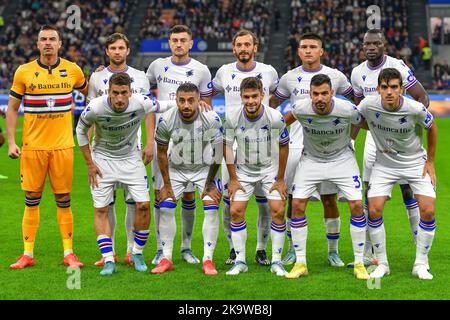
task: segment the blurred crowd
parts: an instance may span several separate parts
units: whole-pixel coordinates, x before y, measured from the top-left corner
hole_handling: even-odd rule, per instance
[[[199,37],[204,39],[231,40],[236,32],[243,28],[250,30],[256,33],[262,46],[267,42],[270,30],[270,22],[271,16],[272,0],[176,0],[170,1],[154,0],[150,0],[146,18],[145,18],[140,31],[140,39],[151,38],[167,38],[169,30],[173,25],[180,24],[188,25],[192,29],[194,37]]]
[[[442,62],[438,62],[434,64],[434,68],[433,72],[434,78],[434,85],[435,89],[440,90],[450,90],[450,68],[447,60],[443,60]]]
[[[323,63],[333,68],[337,68],[349,77],[352,69],[364,60],[362,49],[363,36],[367,28],[367,20],[366,9],[371,5],[379,5],[381,12],[381,27],[385,32],[387,43],[387,54],[402,59],[411,67],[417,66],[420,58],[419,48],[414,48],[410,42],[407,26],[406,0],[396,0],[385,2],[382,6],[381,1],[373,0],[348,0],[340,1],[332,0],[328,1],[316,0],[293,0],[291,4],[292,14],[288,44],[285,54],[287,71],[301,64],[297,54],[298,39],[303,33],[310,32],[318,33],[323,38],[325,53],[323,59]],[[413,59],[417,60],[413,64]]]
[[[48,24],[56,25],[61,31],[63,47],[61,51],[61,56],[77,63],[88,77],[98,65],[105,64],[104,44],[108,35],[114,32],[124,32],[124,25],[130,7],[138,0],[116,0],[108,1],[96,0],[92,1],[80,0],[41,1],[37,0],[22,0],[18,3],[15,22],[4,26],[0,33],[0,89],[10,89],[14,72],[19,65],[30,61],[38,57],[38,52],[36,46],[37,34],[41,25]],[[80,29],[76,28],[76,21],[67,18],[73,17],[72,12],[66,13],[67,8],[72,5],[77,5],[81,10]]]

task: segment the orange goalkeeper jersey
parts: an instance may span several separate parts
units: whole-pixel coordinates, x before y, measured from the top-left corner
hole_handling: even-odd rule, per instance
[[[88,85],[83,73],[79,66],[74,63],[59,57],[57,62],[54,66],[49,67],[41,63],[39,59],[33,61],[19,66],[15,73],[10,95],[19,99],[23,99],[24,111],[24,117],[22,143],[22,150],[55,150],[69,148],[74,146],[72,126],[72,115],[71,110],[73,89],[82,90]]]

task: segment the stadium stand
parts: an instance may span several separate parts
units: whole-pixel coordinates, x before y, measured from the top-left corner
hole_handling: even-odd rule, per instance
[[[140,39],[151,38],[167,38],[169,30],[173,25],[180,24],[185,24],[191,27],[195,38],[199,37],[204,39],[231,40],[234,34],[239,30],[243,28],[251,30],[256,33],[259,38],[260,43],[263,45],[267,42],[270,30],[270,9],[272,6],[272,0],[266,0],[258,1],[254,0],[248,1],[241,0],[233,1],[229,0],[221,1],[216,0],[206,1],[191,1],[187,0],[173,1],[166,1],[150,0],[147,15],[140,31]]]
[[[109,1],[107,6],[104,1],[99,0],[93,1],[79,0],[75,3],[81,8],[81,30],[70,30],[65,27],[68,15],[64,10],[73,3],[68,0],[54,2],[33,0],[21,0],[17,9],[15,22],[4,27],[0,35],[0,89],[10,89],[14,72],[19,65],[37,58],[38,53],[35,38],[41,25],[46,24],[53,24],[64,30],[61,34],[63,45],[61,56],[77,63],[88,77],[97,66],[105,63],[104,44],[108,35],[114,32],[124,32],[124,26],[129,9],[137,0],[126,1],[122,0]]]
[[[352,69],[365,59],[361,50],[362,38],[367,28],[366,8],[377,1],[356,0],[334,1],[306,0],[293,0],[291,4],[292,14],[290,25],[290,32],[288,40],[288,46],[285,52],[287,71],[301,64],[297,54],[298,39],[302,33],[311,32],[318,33],[324,40],[325,53],[323,59],[324,64],[340,70],[349,77]],[[411,67],[415,67],[411,64],[413,52],[408,35],[407,23],[406,0],[395,0],[386,3],[381,9],[381,27],[386,31],[387,47],[387,53],[392,56],[403,59]]]

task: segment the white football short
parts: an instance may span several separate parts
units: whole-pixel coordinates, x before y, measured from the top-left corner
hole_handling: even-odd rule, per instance
[[[410,185],[415,195],[416,194],[435,198],[436,196],[435,186],[431,183],[431,177],[427,174],[423,179],[422,175],[423,173],[424,163],[416,166],[405,168],[392,168],[384,166],[376,162],[373,168],[368,189],[368,198],[382,196],[386,196],[390,198],[391,196],[392,189],[396,182],[404,181]]]
[[[162,176],[157,159],[157,144],[155,141],[154,152],[154,156],[152,162],[152,179],[153,189],[158,190],[160,190],[164,184]],[[195,192],[195,187],[191,184],[189,184],[184,192]],[[167,154],[170,155],[170,144],[168,150]]]
[[[173,192],[177,200],[179,199],[188,187],[198,188],[200,195],[203,193],[205,184],[208,174],[209,170],[209,166],[205,166],[202,170],[194,171],[180,170],[175,168],[169,167],[169,173]],[[215,176],[214,183],[220,192],[222,192],[222,184],[220,180],[217,175]]]
[[[95,208],[102,208],[108,206],[113,200],[114,189],[119,184],[125,188],[129,195],[129,200],[133,200],[135,202],[146,202],[150,201],[149,190],[149,182],[145,166],[140,158],[133,158],[117,160],[105,159],[100,156],[93,155],[94,162],[102,173],[102,177],[98,176],[97,175],[98,187],[91,188],[91,191]]]
[[[323,182],[327,182],[332,185],[337,187],[344,197],[348,200],[362,200],[362,184],[358,165],[355,158],[353,157],[345,158],[336,161],[328,162],[320,162],[302,157],[298,166],[291,191],[293,198],[298,198],[303,199],[310,198],[318,189]]]
[[[250,176],[246,174],[241,171],[237,170],[237,174],[238,180],[242,186],[245,190],[245,192],[239,190],[235,193],[234,197],[234,201],[248,201],[253,194],[257,195],[256,194],[256,190],[262,192],[262,195],[257,196],[263,196],[270,200],[282,200],[281,196],[278,191],[275,190],[271,192],[270,191],[276,179],[277,170],[273,170],[266,174],[262,174],[258,176]]]

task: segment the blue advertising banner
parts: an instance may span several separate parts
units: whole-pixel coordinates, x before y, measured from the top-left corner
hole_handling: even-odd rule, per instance
[[[430,105],[429,109],[433,114],[435,116],[450,117],[450,95],[434,95],[430,95]],[[225,117],[225,100],[223,95],[213,96],[213,108],[221,117]],[[75,104],[75,114],[80,114],[85,106],[85,99],[83,95],[79,93],[75,92],[73,97]],[[7,106],[8,100],[8,95],[4,94],[5,95],[0,95],[0,109],[5,111]],[[277,108],[283,114],[291,110],[290,102],[286,101]],[[18,114],[23,114],[23,107],[21,107]],[[338,96],[338,98],[344,98],[339,96]]]

